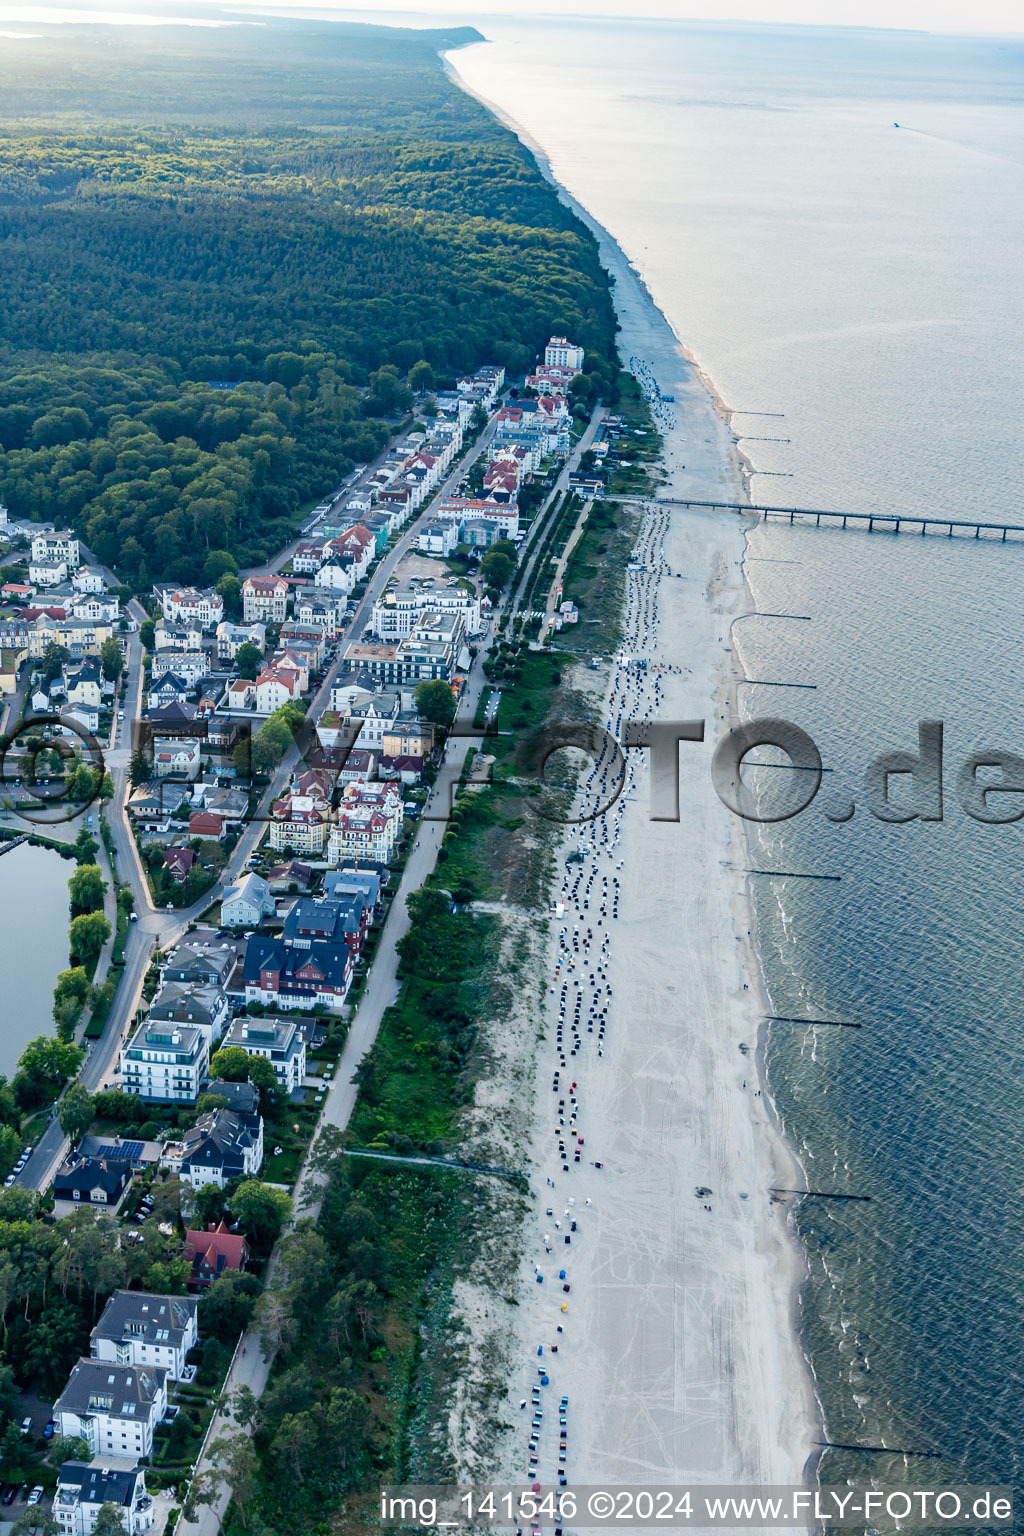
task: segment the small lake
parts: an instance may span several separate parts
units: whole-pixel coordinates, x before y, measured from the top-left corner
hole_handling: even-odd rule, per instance
[[[52,996],[57,974],[68,966],[69,893],[67,883],[76,866],[52,850],[23,844],[0,857],[0,987],[3,1001],[0,1010],[0,1072],[10,1078],[25,1044],[42,1033],[53,1033]]]

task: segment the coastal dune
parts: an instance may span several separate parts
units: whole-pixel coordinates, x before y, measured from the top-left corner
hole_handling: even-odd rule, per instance
[[[522,1400],[537,1377],[539,1348],[551,1380],[545,1401],[569,1398],[566,1470],[570,1484],[796,1484],[808,1481],[821,1437],[812,1385],[798,1334],[796,1303],[804,1260],[773,1187],[797,1187],[802,1176],[757,1078],[758,1032],[766,1012],[743,868],[749,863],[742,826],[718,800],[710,779],[711,751],[735,703],[730,624],[751,605],[743,577],[744,523],[734,513],[648,508],[645,527],[664,528],[654,623],[635,649],[652,664],[668,664],[655,714],[662,719],[705,719],[705,742],[680,749],[680,821],[651,821],[647,752],[633,752],[619,830],[620,906],[617,920],[567,908],[564,922],[611,935],[607,978],[613,990],[602,1058],[589,1034],[561,1077],[560,1093],[577,1079],[577,1128],[585,1137],[586,1155],[565,1173],[558,1150],[557,1094],[552,1092],[559,990],[552,986],[536,1073],[535,1212],[521,1266],[519,1323],[522,1368],[510,1384],[508,1403],[514,1421],[505,1472],[515,1482],[528,1475]],[[665,443],[666,496],[743,502],[742,465],[723,410],[615,242],[560,188],[597,239],[614,287],[622,357],[663,398],[656,411]],[[548,1253],[554,1220],[571,1211],[579,1226],[570,1246]],[[562,1263],[572,1284],[564,1313],[559,1285],[536,1282],[539,1265],[553,1281]],[[539,1477],[549,1487],[553,1459],[542,1437]],[[547,176],[551,172],[536,145],[529,144]],[[549,980],[559,955],[553,938]]]

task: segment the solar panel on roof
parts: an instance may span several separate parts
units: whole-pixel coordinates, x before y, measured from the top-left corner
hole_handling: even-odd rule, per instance
[[[145,1144],[141,1141],[122,1142],[118,1145],[109,1144],[101,1147],[96,1155],[101,1158],[105,1158],[118,1161],[136,1161],[141,1158]]]

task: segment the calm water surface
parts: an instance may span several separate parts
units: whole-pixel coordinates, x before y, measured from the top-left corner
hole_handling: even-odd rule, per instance
[[[815,683],[816,691],[756,690],[758,711],[789,715],[812,732],[829,767],[820,798],[862,802],[851,822],[831,824],[817,806],[760,836],[763,866],[841,874],[840,882],[757,881],[763,954],[777,1013],[858,1020],[861,1031],[778,1027],[767,1049],[771,1087],[814,1187],[870,1194],[869,1204],[807,1202],[798,1219],[812,1273],[804,1308],[807,1340],[833,1440],[940,1454],[938,1461],[833,1456],[830,1471],[1020,1481],[1024,1434],[1024,1103],[1024,869],[1020,825],[986,829],[964,817],[954,795],[957,764],[982,745],[1024,749],[1023,547],[768,527],[751,535],[748,572],[758,608],[810,615],[811,623],[743,622],[733,636],[750,675]],[[618,239],[729,407],[782,414],[735,417],[747,440],[755,501],[857,510],[943,510],[1024,524],[1020,482],[1024,343],[1020,274],[1024,224],[1024,50],[1020,44],[851,31],[510,23],[454,59],[468,83],[526,126],[566,185]],[[878,751],[916,745],[918,719],[946,721],[946,820],[887,827],[863,812],[861,772]]]
[[[50,850],[23,844],[0,857],[0,984],[3,993],[0,1008],[0,1074],[11,1076],[24,1046],[37,1035],[53,1032],[52,1007],[53,989],[58,973],[68,966],[69,878],[76,865]]]

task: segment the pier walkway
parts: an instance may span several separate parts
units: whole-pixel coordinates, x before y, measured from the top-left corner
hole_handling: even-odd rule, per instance
[[[655,497],[611,496],[602,499],[637,504],[650,504],[691,509],[721,510],[769,521],[783,521],[793,526],[850,527],[861,531],[897,534],[903,532],[922,535],[994,540],[998,542],[1019,542],[1024,540],[1024,525],[983,521],[932,514],[845,512],[823,509],[788,507]]]

